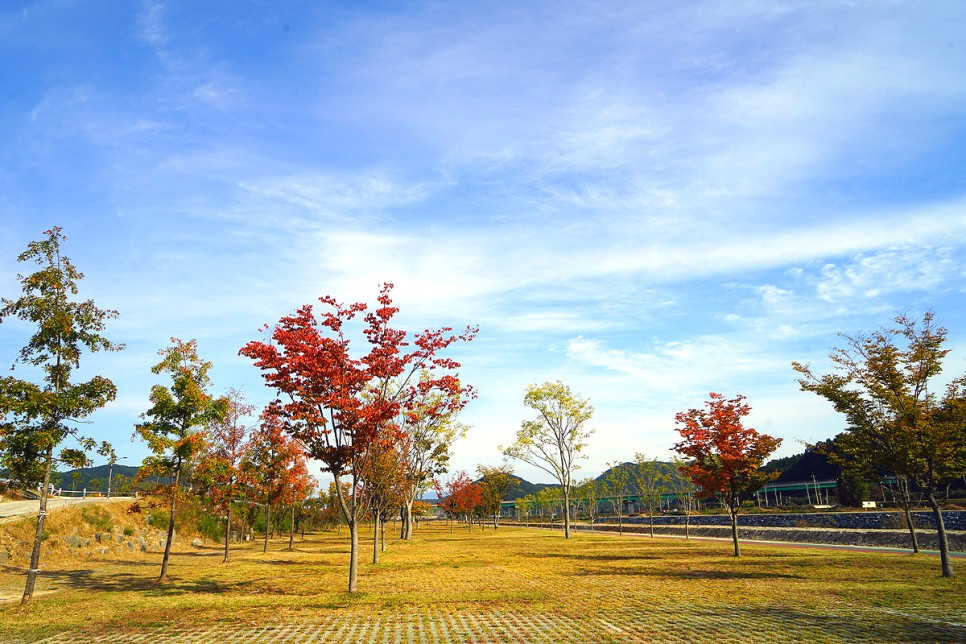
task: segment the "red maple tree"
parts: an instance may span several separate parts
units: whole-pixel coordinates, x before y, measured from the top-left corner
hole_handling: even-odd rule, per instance
[[[273,411],[286,420],[287,431],[304,445],[308,454],[322,462],[324,470],[331,472],[335,480],[339,504],[350,530],[349,592],[355,592],[357,584],[358,525],[366,508],[356,495],[343,494],[342,477],[350,478],[350,490],[358,489],[375,441],[396,441],[404,434],[395,419],[419,387],[447,387],[446,375],[431,378],[428,383],[411,382],[420,371],[452,370],[460,367],[456,361],[437,354],[459,340],[470,341],[479,329],[469,327],[460,335],[452,335],[450,327],[414,334],[412,344],[406,342],[406,332],[392,327],[390,322],[399,309],[393,306],[390,294],[393,284],[385,283],[377,299],[378,306],[369,312],[365,303],[344,305],[330,296],[318,299],[326,307],[318,316],[311,305],[303,305],[292,315],[283,317],[276,326],[263,328],[269,341],[251,341],[240,350],[240,354],[253,359],[268,385],[277,391],[279,397],[271,405]],[[350,350],[347,325],[361,314],[364,322],[362,333],[370,348],[366,354],[356,357]]]
[[[769,474],[759,470],[764,461],[781,444],[781,439],[772,437],[743,426],[741,419],[750,413],[750,407],[744,402],[745,397],[740,395],[728,400],[722,394],[710,393],[710,400],[706,401],[704,409],[692,409],[676,414],[677,431],[684,439],[672,449],[692,460],[681,469],[701,488],[697,495],[705,499],[716,495],[728,509],[731,519],[735,557],[740,556],[737,525],[737,515],[743,497],[758,490],[768,481],[776,477],[777,473]]]
[[[434,479],[434,487],[439,499],[440,507],[452,518],[462,516],[467,523],[468,529],[472,530],[471,515],[484,504],[484,491],[482,486],[473,482],[463,470],[457,473],[444,484]],[[451,520],[451,534],[453,531],[453,525]]]

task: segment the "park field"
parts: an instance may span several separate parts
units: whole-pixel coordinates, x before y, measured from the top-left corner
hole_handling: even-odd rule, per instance
[[[581,533],[566,541],[559,532],[511,527],[472,531],[442,523],[421,525],[411,543],[391,540],[378,565],[371,565],[371,542],[363,541],[358,594],[347,594],[348,532],[309,534],[287,552],[288,539],[273,541],[264,555],[260,543],[237,546],[228,565],[217,546],[184,549],[174,555],[169,585],[155,585],[161,554],[139,553],[109,559],[94,557],[44,566],[33,603],[25,609],[9,599],[0,608],[0,641],[99,642],[303,642],[706,642],[966,642],[966,569],[955,579],[941,579],[935,557],[860,553],[744,544],[740,560],[731,557],[731,543]],[[7,566],[0,575],[0,587],[8,598],[22,589],[23,574]]]

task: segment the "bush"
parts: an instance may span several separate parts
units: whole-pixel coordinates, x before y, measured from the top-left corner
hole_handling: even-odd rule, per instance
[[[83,520],[93,527],[106,532],[112,531],[113,521],[109,513],[105,510],[96,506],[89,505],[82,508],[81,515]]]
[[[159,529],[165,529],[168,527],[169,519],[169,513],[162,509],[156,509],[150,511],[147,518],[147,522],[149,526]]]

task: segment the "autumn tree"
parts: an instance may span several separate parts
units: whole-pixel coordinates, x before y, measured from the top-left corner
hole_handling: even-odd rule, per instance
[[[175,532],[175,516],[182,477],[185,469],[205,448],[207,429],[214,423],[221,422],[228,410],[229,400],[223,397],[216,398],[209,393],[211,362],[202,360],[198,354],[196,340],[183,341],[172,337],[171,346],[159,351],[163,359],[152,368],[153,374],[167,374],[173,380],[170,388],[160,384],[152,386],[149,398],[151,406],[141,417],[145,421],[136,425],[134,434],[146,442],[152,454],[144,460],[141,472],[169,478],[169,520],[159,583],[166,583],[170,552]]]
[[[474,483],[466,473],[462,471],[457,473],[444,483],[434,479],[434,487],[440,502],[440,507],[452,517],[462,517],[468,523],[468,528],[472,531],[472,516],[476,510],[483,503],[483,490],[478,484]],[[453,532],[451,520],[451,534]]]
[[[239,390],[229,389],[225,397],[226,402],[225,415],[211,423],[208,429],[209,438],[204,455],[199,464],[199,477],[204,481],[207,492],[206,496],[215,511],[225,516],[224,562],[229,562],[232,513],[232,504],[239,495],[243,477],[242,462],[248,450],[247,438],[250,428],[244,421],[254,413],[254,406],[245,402],[245,397]]]
[[[593,430],[587,426],[594,410],[587,400],[571,392],[570,388],[559,381],[527,386],[524,404],[536,412],[536,419],[523,421],[514,443],[507,447],[499,447],[506,457],[523,461],[552,475],[560,485],[563,502],[563,521],[565,538],[570,538],[570,501],[573,472],[579,468],[578,460],[584,457],[582,453]]]
[[[894,318],[892,326],[883,328],[869,335],[842,336],[846,347],[834,349],[830,356],[835,368],[833,373],[817,375],[808,366],[793,362],[793,368],[802,376],[799,382],[802,389],[826,398],[849,421],[846,430],[837,440],[840,450],[859,461],[883,468],[913,483],[925,496],[935,518],[939,541],[942,576],[954,576],[940,501],[940,490],[951,481],[966,475],[966,373],[952,379],[940,396],[935,382],[942,372],[943,361],[951,349],[944,347],[948,330],[936,324],[934,312],[926,312],[920,321],[903,314]]]
[[[405,398],[406,404],[400,407],[399,425],[403,430],[399,448],[405,459],[405,497],[400,511],[401,519],[400,537],[405,540],[412,538],[412,506],[430,486],[433,478],[446,472],[453,443],[466,434],[467,427],[456,420],[457,414],[475,394],[471,387],[463,386],[455,376],[434,381],[431,372],[425,371],[419,374],[419,381]]]
[[[655,511],[659,510],[663,495],[668,492],[668,481],[665,464],[658,461],[656,457],[650,458],[641,453],[635,453],[636,470],[634,476],[642,508],[646,512],[649,519],[649,526],[650,536],[654,538],[654,526],[653,519]]]
[[[492,466],[478,465],[476,470],[479,477],[479,483],[483,492],[482,511],[487,515],[492,517],[494,530],[499,527],[499,516],[503,501],[515,484],[516,480],[513,474],[513,469],[510,465]]]
[[[749,414],[751,409],[744,401],[745,397],[740,395],[728,400],[722,394],[711,393],[704,409],[693,409],[676,414],[677,430],[683,440],[672,449],[693,460],[684,468],[699,489],[698,497],[717,496],[728,509],[731,521],[735,557],[740,556],[737,520],[742,498],[759,490],[768,481],[778,477],[778,472],[770,474],[760,469],[765,460],[780,445],[781,440],[743,426],[741,419]]]
[[[363,485],[362,490],[368,504],[373,523],[373,564],[379,564],[379,551],[385,551],[385,522],[391,513],[405,504],[408,493],[407,477],[405,456],[397,447],[399,442],[397,437],[392,434],[372,444],[371,452],[362,475]],[[391,426],[383,429],[395,431]]]
[[[0,322],[13,317],[37,328],[13,364],[38,369],[41,384],[11,376],[0,377],[0,447],[3,463],[12,478],[41,486],[35,537],[21,605],[27,604],[32,597],[38,572],[52,470],[56,460],[55,451],[68,437],[77,440],[78,448],[63,448],[59,454],[60,461],[72,467],[81,467],[90,463],[85,453],[94,447],[94,441],[79,434],[76,424],[115,398],[116,388],[112,381],[102,376],[95,376],[84,382],[72,382],[73,371],[79,368],[82,352],[115,351],[124,348],[101,335],[107,320],[118,317],[115,311],[100,309],[90,300],[79,302],[73,299],[79,293],[77,284],[84,276],[60,250],[66,239],[58,226],[44,232],[46,240],[31,242],[18,258],[18,262],[33,262],[41,268],[30,275],[18,275],[23,294],[15,300],[1,299]]]
[[[631,474],[627,464],[619,462],[608,463],[608,468],[604,480],[604,489],[612,508],[617,515],[619,535],[623,535],[623,524],[624,505],[631,492]]]
[[[289,436],[285,420],[270,406],[263,411],[258,425],[251,435],[246,455],[242,462],[243,474],[257,503],[265,510],[263,515],[265,531],[263,546],[263,552],[267,552],[269,536],[272,529],[272,508],[292,498],[292,491],[308,473],[303,451],[300,445]]]
[[[358,526],[367,508],[355,493],[345,496],[340,482],[346,477],[353,491],[358,489],[375,441],[386,426],[391,425],[406,406],[420,372],[428,370],[438,375],[422,384],[422,390],[433,390],[445,376],[438,374],[458,368],[458,362],[438,355],[456,341],[470,341],[478,330],[469,327],[462,335],[453,335],[450,328],[415,333],[411,346],[406,340],[406,332],[391,327],[392,319],[398,311],[389,296],[393,285],[385,283],[377,299],[379,306],[369,313],[364,302],[345,306],[330,296],[319,298],[325,309],[318,317],[311,305],[305,305],[273,327],[264,327],[269,340],[248,342],[239,353],[252,359],[267,383],[279,396],[273,404],[274,412],[285,418],[288,431],[303,444],[310,455],[322,462],[324,471],[332,472],[340,505],[350,532],[349,592],[357,589],[358,551]],[[363,335],[370,348],[364,355],[354,356],[350,349],[347,325],[361,315],[363,319]]]

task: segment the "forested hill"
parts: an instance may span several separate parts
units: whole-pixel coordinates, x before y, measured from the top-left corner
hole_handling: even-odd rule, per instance
[[[54,483],[55,487],[66,489],[73,489],[106,492],[108,479],[110,472],[107,464],[101,466],[75,469],[55,474],[54,479],[60,479]],[[116,464],[113,467],[113,486],[115,490],[124,479],[119,477],[126,477],[129,481],[137,473],[139,467]]]
[[[779,472],[778,482],[809,481],[814,477],[821,480],[837,479],[840,473],[840,467],[830,463],[824,455],[807,448],[803,453],[770,461],[763,466],[764,471]],[[517,483],[506,497],[507,502],[535,493],[545,488],[557,488],[558,484],[535,484],[514,475]],[[605,471],[595,478],[597,482],[606,484],[613,470],[618,468],[628,471],[628,486],[632,494],[636,494],[639,488],[636,480],[638,473],[638,465],[633,462],[625,462]],[[659,462],[660,467],[667,472],[674,466],[669,462]],[[580,481],[578,470],[575,485]]]

